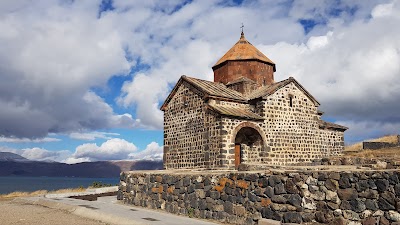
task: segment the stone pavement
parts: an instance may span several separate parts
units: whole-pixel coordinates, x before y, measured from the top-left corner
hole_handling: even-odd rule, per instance
[[[217,223],[175,215],[159,211],[146,209],[144,208],[121,204],[116,198],[116,196],[99,197],[97,201],[90,201],[68,198],[70,195],[62,194],[60,195],[54,195],[43,197],[38,197],[22,198],[14,200],[26,204],[41,205],[50,208],[64,210],[76,215],[104,222],[110,224],[133,225],[188,225],[186,224],[195,225],[216,225]]]

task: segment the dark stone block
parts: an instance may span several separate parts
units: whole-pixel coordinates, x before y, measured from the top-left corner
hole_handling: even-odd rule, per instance
[[[326,224],[328,222],[326,218],[325,217],[325,213],[321,211],[317,211],[315,214],[315,220],[318,222]]]
[[[400,197],[400,184],[396,184],[394,187],[395,192],[396,196]]]
[[[220,198],[221,200],[226,201],[228,199],[228,195],[225,193],[221,193]]]
[[[191,181],[192,180],[188,177],[184,177],[186,178],[183,178],[183,186],[187,187],[188,186],[190,185]]]
[[[272,202],[277,203],[285,204],[287,201],[287,200],[284,196],[280,195],[274,195],[271,199]]]
[[[335,191],[338,189],[338,182],[335,180],[331,179],[327,179],[325,182],[325,186],[328,190]]]
[[[220,192],[216,191],[210,191],[209,193],[209,197],[211,197],[212,199],[216,199],[215,200],[220,198]]]
[[[302,199],[300,196],[301,195],[295,194],[292,195],[291,194],[287,202],[292,205],[296,207],[301,207],[301,203]]]
[[[365,210],[366,208],[365,204],[364,203],[361,199],[357,198],[358,199],[351,199],[349,202],[351,206],[351,210],[356,212],[359,213]]]
[[[252,193],[249,193],[248,196],[249,200],[253,202],[256,202],[261,201],[261,198]]]
[[[229,214],[233,214],[233,204],[230,202],[226,202],[222,205],[224,205],[224,211]]]
[[[244,178],[244,180],[254,182],[256,182],[258,179],[259,178],[257,174],[247,174]]]
[[[295,183],[290,179],[286,181],[285,186],[286,192],[292,194],[298,194],[300,192],[297,187]]]
[[[367,190],[369,187],[368,181],[366,180],[361,180],[355,184],[356,190],[359,192]]]
[[[357,198],[358,194],[357,193],[354,189],[350,188],[346,188],[348,189],[340,189],[337,191],[338,195],[338,197],[342,200],[348,200]]]
[[[379,179],[375,181],[375,182],[378,192],[383,192],[388,190],[389,186],[389,181],[384,179]]]
[[[319,211],[323,210],[327,210],[328,208],[326,204],[326,202],[322,201],[318,201],[316,205],[316,207],[318,210]]]
[[[263,177],[259,180],[259,184],[260,183],[262,187],[267,187],[268,185],[268,178],[264,177]]]
[[[274,211],[268,207],[266,208],[262,208],[261,213],[263,218],[271,219],[279,221],[283,220],[282,219],[282,218],[280,214]]]
[[[280,183],[278,184],[276,184],[274,188],[275,193],[274,191],[274,193],[277,195],[282,194],[286,194],[286,190],[285,189],[284,184]]]
[[[394,173],[395,174],[391,174],[389,175],[389,179],[388,179],[390,184],[393,185],[399,184],[400,181],[399,180],[398,175]]]
[[[193,193],[195,190],[195,185],[193,184],[189,186],[188,185],[187,192],[188,194]]]
[[[374,211],[378,210],[377,200],[376,202],[376,200],[366,199],[365,202],[366,209]]]
[[[311,221],[315,220],[315,213],[304,213],[303,212],[302,217],[303,222],[313,222]]]
[[[362,225],[374,225],[379,224],[379,221],[377,219],[379,218],[369,217],[367,218],[366,219],[362,221]]]
[[[392,205],[395,205],[396,204],[395,199],[395,195],[392,193],[387,191],[383,193],[381,193],[380,197],[384,198],[387,201]]]
[[[369,188],[375,190],[377,189],[377,187],[374,181],[370,179],[369,181],[368,179]]]
[[[391,204],[385,199],[381,197],[378,200],[378,206],[380,210],[388,211],[389,210],[394,210],[395,208],[395,206]]]
[[[284,222],[287,223],[298,223],[298,224],[302,223],[302,218],[300,213],[296,212],[286,212],[288,213],[284,213],[283,218]]]
[[[340,209],[345,210],[351,210],[352,207],[349,201],[345,200],[343,200],[340,205]]]
[[[269,198],[273,197],[275,195],[274,192],[274,188],[270,186],[266,187],[266,188],[264,192]]]
[[[328,177],[327,173],[323,172],[320,172],[318,176],[318,180],[321,181],[325,181],[329,178]]]
[[[201,210],[205,210],[207,207],[207,203],[205,199],[200,199],[198,203],[198,208]]]
[[[339,180],[339,187],[342,188],[350,188],[351,186],[350,179],[347,177],[341,177]]]
[[[275,187],[277,184],[281,184],[282,182],[280,178],[281,177],[279,177],[275,175],[274,175],[270,177],[269,176],[268,182],[269,186]]]
[[[334,210],[339,209],[339,205],[335,203],[331,202],[329,202],[328,201],[327,206],[329,209]]]
[[[370,199],[377,199],[379,196],[378,191],[370,189],[365,190],[367,191],[361,192],[357,195],[359,195],[359,197]]]

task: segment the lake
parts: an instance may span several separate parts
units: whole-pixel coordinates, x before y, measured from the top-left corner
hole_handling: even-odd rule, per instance
[[[101,182],[104,184],[111,184],[115,185],[119,184],[119,177],[113,178],[88,178],[66,177],[21,177],[17,176],[13,177],[0,177],[0,194],[4,194],[9,193],[16,191],[30,192],[38,190],[54,190],[70,188],[77,188],[81,186],[86,187],[90,186],[94,181]]]

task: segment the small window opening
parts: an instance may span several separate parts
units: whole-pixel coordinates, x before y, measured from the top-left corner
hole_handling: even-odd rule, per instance
[[[266,81],[264,77],[263,82],[263,86],[266,86]]]
[[[293,96],[290,95],[289,98],[289,103],[290,107],[293,107]]]
[[[183,105],[185,108],[189,105],[188,104],[186,96],[182,96]]]

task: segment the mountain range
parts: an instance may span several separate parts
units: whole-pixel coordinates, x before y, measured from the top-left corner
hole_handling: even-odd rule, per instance
[[[109,177],[119,177],[120,172],[130,170],[156,170],[163,169],[163,162],[161,161],[140,160],[130,161],[107,161],[85,162],[74,164],[68,164],[57,162],[31,161],[17,154],[6,152],[0,152],[0,176],[38,176],[61,177],[94,177],[98,178]]]

